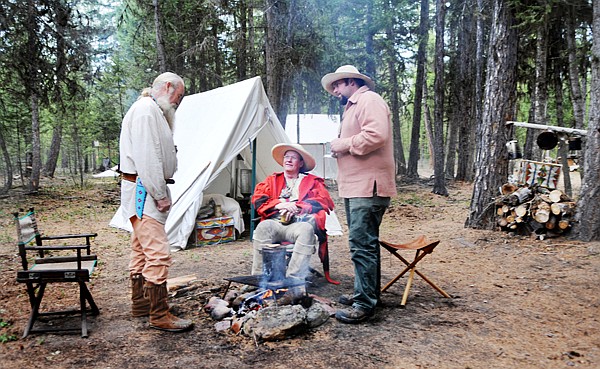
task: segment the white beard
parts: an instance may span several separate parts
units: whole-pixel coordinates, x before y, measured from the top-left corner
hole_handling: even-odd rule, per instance
[[[165,118],[171,130],[174,131],[175,125],[175,115],[176,109],[175,105],[171,104],[168,96],[163,96],[155,100],[163,112]]]

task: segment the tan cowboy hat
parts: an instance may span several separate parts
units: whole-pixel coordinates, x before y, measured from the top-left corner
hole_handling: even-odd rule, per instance
[[[348,78],[355,78],[362,79],[371,90],[374,90],[375,86],[373,80],[369,77],[365,75],[360,73],[357,68],[351,65],[345,65],[340,67],[333,73],[326,74],[322,79],[321,83],[324,89],[332,95],[334,95],[333,90],[332,83],[341,79]]]
[[[300,172],[307,172],[313,169],[316,164],[315,160],[311,154],[307,151],[299,144],[292,144],[282,143],[280,144],[276,144],[272,149],[272,155],[274,159],[279,165],[283,166],[283,157],[286,152],[290,150],[295,151],[300,154],[303,160],[304,164],[302,168],[300,168]]]

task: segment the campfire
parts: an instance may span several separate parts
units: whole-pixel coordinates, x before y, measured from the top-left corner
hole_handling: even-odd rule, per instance
[[[286,287],[281,289],[271,290],[272,289],[263,290],[265,289],[260,289],[255,293],[244,300],[239,307],[236,313],[238,317],[246,314],[250,311],[255,311],[267,306],[273,305],[277,303],[277,299],[284,295],[288,290]]]
[[[215,327],[217,331],[245,335],[263,341],[280,340],[306,332],[310,329],[315,328],[326,322],[336,312],[331,306],[331,302],[313,295],[307,294],[294,305],[283,305],[277,302],[291,288],[304,285],[304,281],[286,278],[279,280],[272,280],[264,275],[256,276],[241,276],[225,278],[229,282],[222,296],[213,296],[203,308],[216,322]],[[232,282],[242,285],[238,288],[231,288]]]

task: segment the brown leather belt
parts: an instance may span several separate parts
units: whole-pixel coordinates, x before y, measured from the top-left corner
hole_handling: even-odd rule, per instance
[[[122,179],[135,183],[136,183],[137,179],[137,174],[121,173]],[[168,184],[174,184],[175,182],[173,179],[169,178],[164,181]]]
[[[121,173],[123,179],[128,181],[133,182],[135,183],[137,178],[137,174]]]

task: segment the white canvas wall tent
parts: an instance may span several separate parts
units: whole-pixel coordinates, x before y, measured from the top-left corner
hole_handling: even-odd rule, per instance
[[[260,77],[256,77],[238,83],[185,97],[177,111],[174,136],[174,140],[177,147],[178,169],[174,176],[175,184],[170,185],[173,204],[165,226],[172,250],[186,249],[188,239],[196,224],[196,216],[202,204],[203,194],[219,193],[229,195],[234,198],[241,196],[240,183],[238,175],[240,169],[252,169],[256,184],[268,175],[282,169],[271,157],[271,147],[277,143],[291,142],[274,113],[264,90]],[[128,219],[124,219],[120,207],[109,225],[131,231],[131,225]],[[330,221],[331,234],[341,234],[341,228],[335,214]]]
[[[338,136],[340,120],[338,115],[316,114],[291,114],[286,117],[286,124],[285,131],[292,142],[301,144],[305,149],[313,155],[316,161],[316,166],[312,173],[327,179],[335,179],[337,176],[337,161],[328,153],[330,152],[329,143]]]

